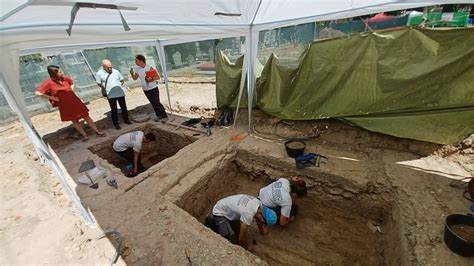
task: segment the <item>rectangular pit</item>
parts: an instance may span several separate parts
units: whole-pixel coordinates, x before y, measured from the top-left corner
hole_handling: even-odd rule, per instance
[[[387,192],[387,188],[378,188],[362,189],[352,196],[344,193],[344,185],[337,181],[323,182],[311,182],[315,178],[299,175],[305,178],[310,187],[308,196],[296,201],[299,206],[299,214],[295,222],[284,228],[280,226],[272,226],[268,235],[263,236],[259,234],[255,220],[249,231],[249,239],[255,239],[257,244],[252,252],[272,265],[368,265],[399,264],[402,260],[398,227],[393,217],[391,204],[377,195],[381,190]],[[213,206],[218,200],[227,196],[241,193],[257,196],[259,189],[271,183],[267,170],[271,168],[276,169],[281,166],[271,165],[267,162],[262,165],[258,165],[258,159],[248,159],[243,161],[238,158],[204,177],[180,198],[176,203],[202,223],[206,215],[211,211]],[[374,225],[380,226],[382,233],[374,231]],[[333,191],[341,191],[339,196]]]
[[[196,138],[191,137],[184,134],[180,134],[160,129],[159,128],[147,125],[143,127],[137,128],[131,131],[137,131],[139,130],[145,132],[145,134],[150,132],[155,134],[156,140],[143,145],[141,155],[141,161],[145,168],[148,168],[176,154],[179,150],[196,141]],[[89,150],[121,170],[124,174],[128,173],[126,166],[127,163],[125,159],[115,153],[112,147],[113,143],[118,136],[107,140],[99,144],[89,148]]]

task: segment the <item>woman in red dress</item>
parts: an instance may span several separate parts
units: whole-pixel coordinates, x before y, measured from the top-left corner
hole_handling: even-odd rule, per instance
[[[51,103],[53,107],[57,106],[59,110],[61,121],[72,121],[74,126],[83,137],[83,141],[87,141],[89,138],[79,122],[80,118],[84,119],[97,135],[102,136],[106,135],[98,130],[93,120],[89,116],[89,111],[85,105],[75,94],[73,90],[73,82],[69,77],[65,76],[61,69],[57,66],[51,65],[47,67],[50,78],[42,83],[36,90],[36,95],[48,99]]]

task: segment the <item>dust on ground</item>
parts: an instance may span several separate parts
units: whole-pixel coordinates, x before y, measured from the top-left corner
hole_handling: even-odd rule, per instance
[[[442,264],[472,265],[472,261],[450,252],[443,243],[443,225],[446,214],[466,212],[468,203],[461,197],[462,189],[449,187],[450,180],[474,175],[473,136],[458,145],[441,145],[393,137],[356,128],[334,121],[282,121],[254,111],[254,134],[246,135],[246,112],[242,111],[236,128],[216,130],[210,139],[200,134],[197,147],[186,146],[174,156],[152,167],[156,177],[143,175],[133,179],[126,179],[120,169],[110,170],[123,188],[137,185],[126,194],[123,189],[115,190],[102,183],[96,192],[81,184],[73,188],[98,221],[101,228],[92,229],[85,226],[77,211],[48,167],[40,163],[31,143],[18,121],[0,128],[1,155],[6,174],[1,185],[0,248],[0,263],[55,263],[59,264],[108,263],[114,254],[113,242],[103,237],[103,231],[117,230],[123,232],[124,238],[119,263],[144,264],[183,264],[188,262],[182,247],[187,247],[194,262],[204,264],[259,264],[265,261],[271,264],[290,264],[292,258],[302,264],[315,263],[345,264],[345,259],[358,257],[349,248],[367,244],[355,242],[346,246],[330,246],[349,229],[340,219],[350,218],[357,222],[356,228],[362,228],[368,243],[384,242],[385,250],[369,248],[373,261],[359,261],[358,264],[379,264],[386,257],[401,257],[395,252],[404,252],[400,264]],[[297,171],[310,182],[313,195],[310,202],[302,201],[303,210],[315,206],[294,225],[294,233],[302,238],[309,231],[317,242],[306,242],[306,257],[295,255],[279,261],[272,252],[287,244],[296,245],[295,239],[283,244],[285,238],[256,236],[255,257],[237,246],[233,246],[203,227],[186,212],[200,218],[216,199],[229,191],[196,186],[202,182],[202,176],[209,175],[208,180],[225,172],[230,163],[239,169],[241,178],[254,175],[268,177],[265,181],[249,181],[237,187],[250,193],[272,178],[289,174],[296,171],[284,151],[282,141],[296,137],[304,137],[309,150],[325,155],[330,159],[318,168]],[[105,141],[92,136],[90,143],[81,143],[80,137],[68,123],[61,122],[57,111],[32,117],[33,124],[40,135],[44,136],[72,176],[80,162],[90,156],[100,165],[107,167],[110,162],[91,152]],[[170,85],[170,95],[173,113],[189,117],[211,116],[215,111],[215,80],[208,78],[199,79],[174,78]],[[124,126],[120,132],[112,128],[107,100],[98,98],[88,105],[91,116],[110,138],[141,126],[137,124]],[[137,87],[126,94],[127,105],[132,115],[152,111],[142,90]],[[199,127],[187,135],[174,125],[166,125],[169,132],[188,137],[203,129]],[[381,206],[374,206],[374,211],[347,206],[353,201],[361,206],[371,206],[371,201],[381,202]],[[384,225],[384,233],[373,232],[368,220]],[[168,101],[163,84],[159,86],[161,102],[167,107]],[[196,195],[209,195],[213,190],[224,194],[215,194],[206,201],[197,201]],[[316,253],[328,256],[311,259],[311,247],[317,249]],[[291,233],[291,226],[286,230],[275,229],[275,235]],[[390,205],[391,211],[380,216],[378,211]],[[228,141],[238,134],[242,140],[238,144]],[[395,236],[396,242],[385,243],[385,236]],[[341,229],[336,232],[318,231],[324,228]],[[343,212],[349,208],[354,212],[344,218]],[[260,162],[258,155],[270,158]],[[334,254],[335,250],[342,250],[345,254]],[[199,207],[201,212],[193,214]],[[204,202],[200,208],[198,202]]]

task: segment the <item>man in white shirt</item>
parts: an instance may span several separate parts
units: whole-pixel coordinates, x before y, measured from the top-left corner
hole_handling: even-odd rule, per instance
[[[157,119],[156,121],[167,121],[167,114],[164,107],[160,102],[158,87],[156,81],[160,79],[156,69],[146,64],[146,58],[142,55],[138,54],[135,58],[135,62],[137,66],[135,69],[131,68],[130,73],[133,80],[140,78],[142,88],[146,96],[150,102],[155,112]],[[151,73],[157,74],[151,77]]]
[[[141,131],[135,131],[120,135],[113,143],[113,150],[118,154],[127,160],[128,163],[132,161],[133,167],[127,177],[133,177],[145,169],[141,163],[141,152],[143,143],[148,143],[156,139],[155,135],[152,133],[143,134],[145,133]]]
[[[294,176],[291,180],[281,178],[265,187],[259,190],[259,198],[263,205],[274,210],[278,217],[278,223],[282,226],[284,226],[295,220],[295,218],[298,212],[298,205],[293,201],[297,198],[302,197],[307,195],[307,190],[305,181],[301,180]]]
[[[211,214],[206,217],[204,224],[215,232],[227,239],[234,244],[239,244],[246,249],[250,250],[251,246],[247,236],[247,231],[255,216],[260,233],[264,234],[269,233],[265,225],[272,225],[276,223],[277,216],[271,209],[261,205],[260,201],[255,197],[243,194],[239,194],[224,198],[218,201],[214,206]]]
[[[126,124],[132,124],[129,119],[128,114],[125,98],[125,94],[122,88],[124,82],[124,78],[121,73],[117,70],[112,68],[112,62],[108,59],[103,59],[102,62],[102,67],[96,74],[96,81],[98,85],[106,94],[111,110],[111,115],[112,121],[116,129],[121,129],[121,128],[118,122],[118,115],[117,102],[119,103],[123,119]]]

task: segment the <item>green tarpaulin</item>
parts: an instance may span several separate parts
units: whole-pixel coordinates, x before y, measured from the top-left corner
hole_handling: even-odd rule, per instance
[[[256,105],[263,111],[276,117],[294,120],[307,120],[331,118],[338,118],[369,130],[405,138],[409,138],[443,144],[450,144],[458,142],[474,131],[474,29],[448,30],[441,31],[429,30],[407,29],[375,34],[363,34],[315,42],[301,56],[299,66],[292,70],[278,64],[278,60],[274,55],[269,59],[256,83]],[[241,60],[233,66],[222,58],[217,61],[217,91],[218,105],[236,102],[241,72]]]

